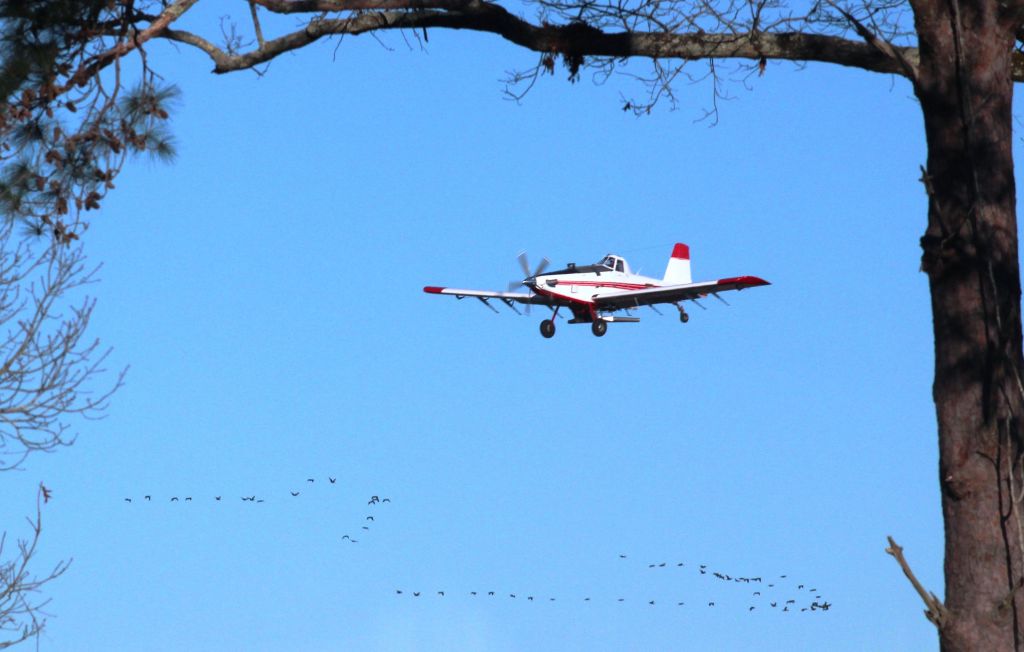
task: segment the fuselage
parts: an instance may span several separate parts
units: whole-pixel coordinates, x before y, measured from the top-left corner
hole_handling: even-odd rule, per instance
[[[627,262],[621,257],[610,254],[600,262],[590,265],[577,266],[571,263],[567,268],[528,278],[522,283],[532,289],[535,293],[555,299],[572,309],[575,317],[586,319],[592,317],[596,298],[626,291],[657,287],[661,285],[661,280],[631,273]]]

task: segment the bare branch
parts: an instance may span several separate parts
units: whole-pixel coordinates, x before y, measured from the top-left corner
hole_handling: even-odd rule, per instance
[[[250,9],[255,33],[258,45],[261,50],[264,46],[264,39],[261,26],[259,20],[257,7],[254,1],[250,0]]]
[[[900,49],[895,48],[892,44],[881,38],[873,31],[868,28],[850,13],[837,5],[831,0],[825,1],[843,15],[854,27],[857,33],[869,44],[898,63],[903,70],[903,74],[913,82],[917,80],[917,68],[906,57]]]
[[[67,247],[45,239],[37,254],[29,243],[15,243],[14,222],[9,220],[0,230],[0,327],[7,326],[6,334],[0,334],[0,470],[16,467],[31,453],[50,451],[73,442],[69,420],[77,416],[91,418],[100,417],[110,396],[123,382],[123,371],[108,390],[93,395],[89,385],[103,370],[102,366],[109,352],[100,350],[98,341],[87,342],[83,339],[95,302],[86,297],[77,305],[67,303],[70,293],[92,282],[95,271],[86,267],[81,247]]]
[[[134,50],[158,34],[192,7],[199,0],[179,0],[168,7],[144,29],[138,32],[130,39],[123,39],[113,47],[97,54],[87,60],[69,80],[67,87],[81,86],[87,83],[106,66]]]
[[[61,576],[69,567],[70,561],[62,561],[46,574],[41,576],[33,574],[31,564],[35,556],[42,532],[41,507],[51,498],[51,492],[41,483],[37,493],[35,519],[27,519],[31,530],[30,538],[17,540],[17,549],[10,559],[3,558],[8,535],[0,534],[0,651],[39,635],[46,626],[46,614],[44,610],[49,600],[37,598],[37,594],[44,585]]]
[[[903,548],[895,543],[890,535],[887,539],[889,544],[885,551],[896,559],[902,570],[926,605],[925,616],[940,630],[948,617],[948,611],[942,603],[933,593],[926,591],[917,579],[903,555]]]
[[[674,34],[643,32],[606,33],[600,30],[576,24],[562,26],[534,25],[509,13],[497,5],[480,3],[473,8],[447,12],[428,10],[414,12],[392,11],[364,13],[343,19],[327,19],[311,22],[302,29],[265,42],[258,50],[233,56],[193,33],[166,29],[159,36],[198,47],[213,59],[216,73],[225,73],[248,68],[268,61],[286,52],[302,48],[327,35],[356,35],[371,31],[423,28],[469,29],[497,34],[518,45],[541,53],[622,58],[629,57],[694,60],[711,58],[724,59],[740,58],[758,61],[763,58],[799,61],[820,61],[861,68],[882,73],[905,75],[906,71],[897,60],[881,52],[875,46],[832,36],[798,33],[718,34],[696,33]],[[899,48],[900,56],[916,65],[917,52],[912,48]]]

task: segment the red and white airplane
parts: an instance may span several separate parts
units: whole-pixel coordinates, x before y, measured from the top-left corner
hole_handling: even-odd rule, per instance
[[[540,332],[546,338],[554,337],[555,329],[554,320],[561,308],[568,308],[573,315],[568,324],[590,323],[593,334],[599,337],[605,335],[608,322],[638,322],[640,318],[629,315],[631,309],[647,306],[654,308],[654,304],[671,303],[677,307],[683,324],[690,319],[681,302],[694,301],[699,306],[698,300],[711,294],[722,301],[719,292],[769,285],[768,281],[755,276],[742,276],[692,283],[689,246],[678,242],[674,247],[663,278],[656,279],[632,273],[625,259],[611,253],[595,264],[580,266],[570,262],[565,269],[544,273],[549,262],[545,257],[531,274],[525,253],[519,255],[519,260],[526,277],[520,284],[530,289],[530,293],[487,291],[430,286],[424,287],[424,293],[452,295],[458,298],[475,297],[496,312],[489,299],[500,300],[518,313],[515,304],[544,305],[553,310],[552,318],[541,321]],[[617,316],[612,313],[622,310],[627,316]]]

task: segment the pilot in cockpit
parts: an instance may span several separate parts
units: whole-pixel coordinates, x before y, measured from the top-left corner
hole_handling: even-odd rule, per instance
[[[613,271],[624,272],[624,262],[618,257],[611,255],[607,255],[599,264]]]

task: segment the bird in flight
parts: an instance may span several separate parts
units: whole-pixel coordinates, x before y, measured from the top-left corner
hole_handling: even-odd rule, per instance
[[[151,496],[149,495],[145,495],[144,498],[146,501],[150,501],[151,500]]]
[[[329,477],[329,480],[331,484],[335,484],[336,482],[336,478],[334,477]]]
[[[177,497],[172,497],[171,500],[171,502],[179,501],[179,498]]]
[[[368,515],[367,517],[366,515],[366,520],[370,521],[374,521],[375,519],[372,515]]]
[[[215,500],[218,501],[220,501],[222,497],[220,496],[215,496]]]
[[[131,503],[132,501],[132,499],[128,497],[124,498],[125,502]]]
[[[314,482],[314,479],[312,478],[307,478],[307,482],[312,483]]]
[[[295,497],[299,495],[300,492],[293,491],[289,493],[291,493],[291,496]]]

